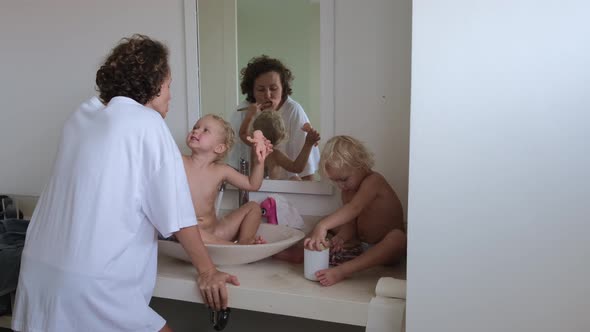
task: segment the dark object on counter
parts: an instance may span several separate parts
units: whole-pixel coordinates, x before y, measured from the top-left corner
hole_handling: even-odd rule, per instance
[[[214,329],[217,331],[219,331],[223,330],[226,326],[229,319],[230,313],[231,312],[230,308],[219,310],[221,311],[214,311],[213,309],[209,308],[210,315],[210,319]]]
[[[26,233],[29,221],[20,219],[4,219],[0,216],[0,300],[0,315],[11,313],[10,300],[10,294],[16,290],[17,286],[21,256],[24,245]]]
[[[9,196],[5,195],[0,195],[0,219],[23,219],[23,215],[22,211],[18,209],[18,203]]]

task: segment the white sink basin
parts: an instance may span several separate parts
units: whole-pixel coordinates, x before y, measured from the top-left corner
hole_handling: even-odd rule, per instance
[[[251,263],[271,256],[293,245],[304,237],[305,235],[302,231],[281,225],[264,224],[260,224],[257,234],[263,237],[267,242],[266,244],[241,245],[230,245],[208,244],[206,246],[210,256],[215,265],[234,265]],[[189,262],[190,260],[180,243],[164,240],[159,240],[159,252],[166,255]]]

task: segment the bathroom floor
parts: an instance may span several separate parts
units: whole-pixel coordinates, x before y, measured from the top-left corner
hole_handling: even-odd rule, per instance
[[[322,321],[307,319],[297,318],[281,315],[277,315],[246,310],[232,309],[230,319],[227,326],[223,331],[232,332],[272,332],[276,331],[287,332],[298,332],[302,331],[311,332],[365,332],[365,327],[333,323]],[[210,323],[209,318],[208,311],[203,304],[193,303],[153,297],[150,306],[166,319],[174,332],[215,331]]]
[[[11,316],[5,315],[4,316],[0,316],[0,332],[8,332],[13,331],[10,329],[11,323]]]
[[[275,315],[236,309],[232,311],[229,323],[225,331],[229,332],[234,331],[241,331],[246,332],[250,331],[263,332],[272,331],[291,332],[302,331],[313,332],[317,331],[326,332],[334,331],[343,332],[365,332],[364,327],[332,323],[314,320],[296,318],[279,315]],[[149,305],[166,319],[175,332],[214,331],[208,319],[208,312],[202,304],[198,304],[165,299],[157,298],[153,298]],[[10,328],[11,320],[11,316],[5,315],[0,317],[0,332],[13,332]],[[207,329],[203,328],[205,325]]]

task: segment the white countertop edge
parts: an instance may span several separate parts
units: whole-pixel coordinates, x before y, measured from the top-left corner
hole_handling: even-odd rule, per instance
[[[230,298],[230,307],[275,314],[347,324],[361,326],[367,326],[369,303],[329,299],[322,299],[306,296],[296,296],[292,294],[233,286],[227,286]],[[203,303],[199,294],[196,282],[165,276],[158,276],[153,296],[196,303]],[[397,309],[403,311],[405,307],[405,299],[394,299]]]

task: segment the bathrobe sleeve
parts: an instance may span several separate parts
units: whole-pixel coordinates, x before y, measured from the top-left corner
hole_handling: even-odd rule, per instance
[[[161,165],[149,177],[144,187],[143,193],[144,201],[142,205],[145,214],[162,236],[166,238],[182,228],[197,224],[197,220],[192,202],[190,191],[180,152],[174,143],[173,146],[164,147]]]

